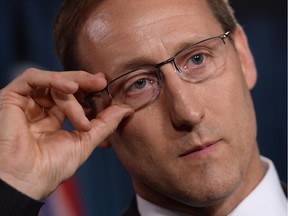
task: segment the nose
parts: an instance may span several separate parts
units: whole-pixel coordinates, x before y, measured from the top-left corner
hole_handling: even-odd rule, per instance
[[[162,67],[161,69],[163,73],[163,81],[162,94],[164,99],[163,102],[166,110],[168,110],[170,118],[174,127],[178,130],[187,131],[191,131],[195,126],[201,122],[205,115],[205,111],[200,99],[199,91],[196,91],[197,85],[187,81],[183,80],[178,76],[175,68],[170,64],[169,64]]]

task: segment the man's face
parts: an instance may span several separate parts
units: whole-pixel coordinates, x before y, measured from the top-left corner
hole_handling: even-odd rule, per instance
[[[250,176],[254,176],[251,171],[257,154],[256,139],[256,129],[254,111],[250,96],[249,89],[253,87],[256,77],[253,64],[246,64],[247,59],[251,60],[248,51],[238,31],[232,35],[236,45],[236,50],[232,41],[226,39],[227,60],[220,73],[212,78],[199,83],[192,83],[180,79],[175,71],[173,64],[167,64],[160,68],[163,76],[163,85],[158,97],[154,102],[143,108],[138,110],[120,125],[116,132],[109,137],[109,141],[119,157],[132,176],[136,191],[146,199],[157,202],[164,197],[190,205],[199,206],[204,206],[225,198],[246,185]],[[79,37],[79,54],[83,65],[90,73],[105,72],[108,82],[132,68],[128,68],[127,63],[136,60],[141,65],[158,63],[171,57],[179,51],[179,44],[193,43],[211,37],[220,35],[224,32],[204,1],[192,0],[181,0],[177,1],[167,0],[151,0],[127,1],[115,0],[104,3],[91,13],[83,28]]]

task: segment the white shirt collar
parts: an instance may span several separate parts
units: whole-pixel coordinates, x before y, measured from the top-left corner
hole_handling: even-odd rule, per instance
[[[264,177],[254,190],[228,215],[231,216],[256,216],[254,215],[269,216],[273,215],[282,216],[287,216],[287,200],[280,183],[280,181],[274,165],[272,161],[265,157],[261,157],[262,161],[268,168]]]
[[[285,195],[279,182],[280,182],[279,178],[274,165],[272,161],[264,157],[261,157],[262,162],[266,164],[268,168],[264,177],[254,190],[227,216],[254,216],[256,215],[267,216],[275,215],[280,216],[287,216],[287,200]],[[185,214],[169,210],[156,205],[145,200],[138,195],[137,196],[138,209],[141,216],[189,216]]]
[[[142,198],[137,194],[136,196],[138,208],[139,212],[141,216],[192,216],[184,213],[181,213],[168,209],[163,208],[152,203]]]

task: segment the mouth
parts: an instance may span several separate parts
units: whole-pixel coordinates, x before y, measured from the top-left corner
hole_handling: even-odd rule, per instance
[[[198,145],[197,145],[190,149],[180,154],[179,157],[184,158],[192,157],[197,158],[202,158],[210,155],[215,151],[218,146],[220,142],[220,140],[216,140],[218,141],[206,142],[202,144]]]

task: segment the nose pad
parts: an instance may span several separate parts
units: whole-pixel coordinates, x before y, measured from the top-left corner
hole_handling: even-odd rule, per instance
[[[188,82],[194,82],[192,80],[184,76],[184,74],[181,69],[182,68],[177,67],[176,62],[175,64],[175,60],[173,60],[173,66],[175,70],[175,72],[181,80]]]
[[[176,65],[175,60],[171,58],[172,59],[169,59],[161,63],[157,66],[158,77],[159,77],[162,83],[163,83],[163,72],[162,68],[166,67],[169,68],[171,67],[167,66],[168,63],[171,63],[168,65],[172,65],[173,68],[175,73],[182,79],[180,76],[181,71]]]
[[[185,81],[192,82],[188,79],[184,77],[186,76],[183,76],[183,74],[180,68],[178,67],[177,66],[175,60],[176,59],[173,59],[172,64],[174,68],[175,73],[177,74],[180,79]]]

